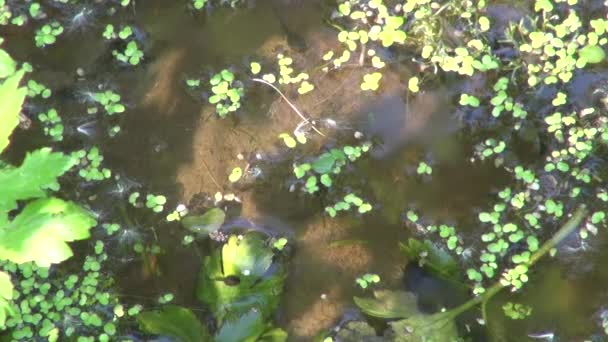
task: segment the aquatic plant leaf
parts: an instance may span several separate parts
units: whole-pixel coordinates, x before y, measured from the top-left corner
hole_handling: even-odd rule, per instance
[[[202,235],[211,233],[216,231],[223,225],[226,216],[223,210],[216,208],[212,208],[204,213],[203,215],[191,216],[187,216],[180,220],[184,227],[192,232],[197,233]]]
[[[354,297],[355,304],[365,313],[371,316],[375,317],[391,319],[394,318],[405,318],[417,313],[417,306],[416,297],[412,292],[384,290],[374,291],[374,298],[368,298]]]
[[[10,76],[15,73],[16,69],[16,63],[12,58],[5,50],[1,49],[0,50],[0,78],[5,78]]]
[[[263,335],[258,338],[257,342],[283,342],[287,341],[288,336],[287,332],[280,328],[274,328],[270,330],[265,331]]]
[[[11,306],[10,303],[13,297],[13,285],[11,281],[10,276],[8,273],[0,271],[0,327],[4,327],[6,320],[7,316],[11,315],[14,310]]]
[[[27,204],[20,214],[8,225],[0,227],[0,259],[7,259],[17,263],[23,263],[33,261],[40,266],[47,267],[54,263],[59,263],[71,257],[73,253],[67,242],[85,239],[90,236],[89,230],[96,225],[96,221],[89,212],[74,203],[55,198],[42,198]]]
[[[385,340],[377,335],[375,330],[368,323],[360,321],[351,321],[346,324],[341,328],[336,336],[339,341],[346,342],[357,342],[361,341],[372,342],[381,342]]]
[[[25,71],[21,71],[5,80],[0,86],[0,154],[5,149],[9,142],[9,138],[12,132],[19,123],[19,115],[28,89],[24,87],[19,88],[19,83]],[[0,198],[2,198],[1,193]]]
[[[150,334],[160,335],[170,337],[180,342],[203,342],[212,340],[207,328],[200,322],[190,309],[185,308],[173,305],[168,305],[157,311],[142,312],[136,317],[141,329]]]
[[[417,314],[405,319],[389,323],[390,329],[386,335],[389,341],[402,342],[459,341],[457,328],[452,315],[449,311],[433,315]]]
[[[235,341],[250,342],[254,342],[264,333],[265,327],[264,318],[259,310],[255,309],[251,309],[246,313],[242,315],[235,320],[226,320],[215,336],[215,342],[231,342]]]
[[[322,174],[327,173],[331,171],[335,162],[335,158],[332,154],[328,153],[323,153],[312,165],[312,167],[315,172]]]
[[[606,56],[605,52],[601,46],[595,45],[589,45],[582,48],[578,51],[579,56],[585,58],[587,61],[587,63],[594,64],[600,63],[604,60]]]
[[[211,254],[203,259],[203,264],[197,287],[197,298],[209,307],[219,322],[245,313],[254,306],[261,311],[264,317],[269,317],[278,305],[287,273],[284,265],[278,262],[271,272],[268,272],[273,256],[272,247],[264,245],[264,235],[257,233],[248,233],[241,239],[233,235],[223,247],[214,249]],[[233,265],[227,261],[237,259],[237,263]],[[255,260],[239,260],[244,254],[244,258]]]
[[[400,243],[400,250],[405,254],[409,261],[414,261],[419,263],[419,266],[428,271],[437,277],[449,280],[460,280],[461,276],[459,266],[455,259],[447,252],[443,249],[433,244],[431,241],[427,240],[421,241],[416,239],[410,238],[407,243]]]
[[[16,209],[18,200],[33,198],[45,197],[47,189],[56,190],[60,187],[56,179],[72,167],[76,161],[73,157],[65,155],[61,153],[53,153],[50,148],[44,148],[28,153],[21,167],[0,169],[0,228],[6,221],[6,215],[8,211]]]
[[[236,275],[253,276],[259,277],[263,275],[270,266],[272,262],[273,254],[272,250],[266,245],[264,239],[258,234],[247,234],[241,239],[234,235],[229,238],[227,243],[223,245],[222,254],[222,258],[224,274],[226,276]]]

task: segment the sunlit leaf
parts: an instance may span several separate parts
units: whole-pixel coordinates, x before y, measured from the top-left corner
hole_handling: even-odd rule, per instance
[[[601,46],[595,45],[589,45],[584,47],[579,50],[579,56],[585,58],[587,61],[587,63],[594,64],[602,62],[606,56],[605,52]]]
[[[0,78],[5,78],[10,76],[15,73],[16,69],[16,63],[8,53],[2,49],[0,49]]]
[[[12,168],[0,169],[0,228],[6,221],[6,216],[8,211],[16,209],[17,205],[16,201],[32,198],[45,197],[47,189],[56,190],[60,187],[57,181],[57,177],[59,177],[73,166],[76,160],[61,153],[53,153],[50,148],[44,148],[28,153],[22,165],[16,168]]]
[[[8,273],[0,271],[0,327],[4,326],[7,318],[14,310],[11,306],[10,302],[13,298],[13,285],[11,281],[10,276]]]
[[[9,142],[9,138],[12,132],[19,123],[19,115],[28,89],[24,87],[19,88],[19,83],[25,71],[20,71],[3,82],[0,86],[0,154],[5,149]],[[0,193],[0,202],[2,197]]]
[[[271,265],[273,254],[272,250],[265,245],[265,241],[259,235],[249,234],[241,239],[234,235],[230,237],[227,243],[223,245],[222,254],[223,269],[226,276],[234,275],[257,276],[262,276]]]
[[[7,259],[17,263],[22,263],[33,261],[40,266],[49,266],[54,263],[59,263],[71,257],[73,253],[67,242],[85,239],[90,236],[89,229],[96,225],[96,221],[89,212],[74,203],[55,198],[42,198],[29,203],[7,226],[0,227],[0,259]]]

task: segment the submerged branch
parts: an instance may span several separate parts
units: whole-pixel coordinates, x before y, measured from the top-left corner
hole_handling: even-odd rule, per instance
[[[288,104],[304,122],[310,124],[313,129],[314,130],[319,134],[324,137],[326,136],[322,133],[322,132],[318,130],[314,124],[310,121],[310,119],[303,115],[295,105],[274,85],[262,79],[258,78],[253,78],[252,81],[260,83],[262,83],[269,86],[275,90]]]

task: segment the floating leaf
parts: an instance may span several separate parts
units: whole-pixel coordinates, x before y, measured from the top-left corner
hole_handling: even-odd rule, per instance
[[[181,221],[183,226],[187,229],[191,231],[202,235],[211,233],[217,231],[221,227],[225,220],[226,215],[225,215],[224,211],[218,208],[212,208],[204,213],[203,215],[192,216],[188,216],[184,217]]]
[[[172,305],[168,305],[157,311],[142,312],[136,317],[142,329],[146,332],[152,334],[165,336],[173,338],[180,342],[196,342],[211,341],[212,339],[207,329],[197,318],[190,309]]]
[[[417,309],[416,296],[409,292],[401,291],[379,290],[374,292],[374,298],[368,298],[354,297],[355,304],[365,313],[371,316],[376,317],[389,319],[398,318],[405,318],[417,313]]]
[[[335,164],[335,158],[332,154],[328,153],[323,153],[318,159],[314,161],[312,165],[312,169],[316,172],[322,174],[330,172],[333,168],[334,162]]]
[[[605,52],[601,46],[595,45],[589,45],[580,49],[578,53],[580,57],[587,59],[587,63],[594,64],[600,63],[604,60],[606,56]]]
[[[19,122],[19,114],[27,92],[27,88],[23,87],[19,88],[19,83],[25,71],[21,71],[5,80],[0,87],[0,154],[5,149],[9,142],[9,137]],[[0,188],[3,187],[1,181],[0,183]],[[2,198],[1,193],[0,198]]]
[[[279,135],[279,138],[281,138],[287,147],[292,148],[296,147],[297,143],[295,139],[290,135],[286,133],[283,133]]]
[[[303,94],[305,94],[313,90],[314,90],[314,85],[307,81],[303,81],[298,89],[298,93],[302,95]]]
[[[229,181],[233,183],[238,181],[242,176],[243,171],[242,170],[240,167],[235,167],[231,172],[229,176]]]
[[[259,63],[255,62],[251,62],[250,65],[251,71],[253,75],[257,75],[261,70],[261,65]]]
[[[66,242],[85,239],[90,236],[89,230],[96,225],[96,221],[91,214],[76,204],[55,198],[46,198],[36,200],[28,204],[16,218],[6,226],[0,227],[0,259],[7,259],[17,263],[22,263],[33,261],[39,265],[45,267],[64,261],[73,255],[72,251]]]

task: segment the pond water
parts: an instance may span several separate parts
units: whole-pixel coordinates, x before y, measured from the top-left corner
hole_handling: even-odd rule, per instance
[[[492,87],[484,77],[461,79],[442,78],[414,97],[407,89],[407,80],[417,67],[406,60],[387,65],[380,92],[363,94],[359,89],[360,79],[368,71],[350,67],[333,74],[311,71],[317,89],[304,97],[294,92],[285,94],[301,110],[316,120],[326,137],[309,133],[310,142],[298,151],[287,150],[276,136],[293,130],[300,121],[283,99],[269,88],[252,82],[242,109],[223,120],[199,93],[190,92],[184,84],[188,76],[213,73],[229,66],[248,66],[251,60],[273,61],[277,53],[289,54],[301,70],[314,70],[326,50],[338,45],[335,29],[325,22],[331,4],[319,1],[255,0],[243,8],[216,8],[204,14],[193,15],[180,0],[142,0],[110,17],[102,15],[104,5],[89,5],[97,12],[65,35],[50,49],[32,48],[32,28],[2,29],[0,33],[6,40],[4,46],[15,59],[32,62],[37,80],[58,91],[53,103],[64,115],[69,126],[82,128],[66,132],[72,141],[101,145],[108,166],[126,179],[166,196],[174,203],[209,203],[216,192],[233,193],[241,200],[228,205],[228,224],[251,226],[295,239],[286,287],[277,316],[277,325],[289,332],[289,341],[311,341],[321,330],[330,328],[357,311],[351,297],[362,294],[354,279],[368,272],[380,275],[384,287],[403,288],[405,259],[397,243],[419,233],[405,224],[404,213],[413,206],[434,222],[453,223],[468,241],[478,241],[477,214],[494,199],[494,193],[512,182],[510,175],[488,163],[470,163],[474,138],[467,127],[478,119],[462,117],[456,101],[461,92]],[[542,261],[531,273],[529,285],[515,300],[534,306],[534,314],[526,320],[500,323],[506,341],[524,341],[529,334],[555,333],[562,341],[578,341],[595,332],[602,303],[608,303],[608,273],[602,265],[608,260],[606,234],[599,234],[586,250],[576,251],[576,244],[562,246],[556,258]],[[343,215],[331,220],[324,212],[327,198],[290,191],[291,161],[319,153],[323,147],[356,141],[356,133],[377,141],[369,157],[361,159],[350,172],[345,187],[357,189],[373,202],[375,210],[366,215]],[[136,300],[157,297],[159,293],[173,292],[178,304],[201,310],[193,294],[205,244],[189,249],[181,245],[183,230],[178,224],[147,221],[143,231],[152,230],[165,253],[157,257],[159,275],[146,273],[139,261],[117,262],[115,271],[122,296]],[[109,86],[121,95],[128,109],[120,119],[121,132],[116,138],[108,139],[99,123],[87,121],[78,100],[101,85]],[[108,23],[129,23],[141,29],[145,60],[138,67],[118,67],[113,61],[110,46],[99,38],[99,31]],[[442,302],[451,291],[422,276],[408,282],[424,295]],[[583,75],[572,86],[576,101],[587,101],[585,86],[606,76],[602,70]],[[227,180],[233,167],[247,164],[261,172],[257,178],[248,177],[234,185]],[[103,215],[117,215],[111,195],[101,195],[89,203],[99,206]],[[433,177],[421,178],[415,174],[419,160],[433,161]],[[502,316],[503,293],[488,307],[491,315]],[[27,147],[39,140],[23,132],[16,139]],[[507,20],[510,13],[496,4],[491,15]]]

